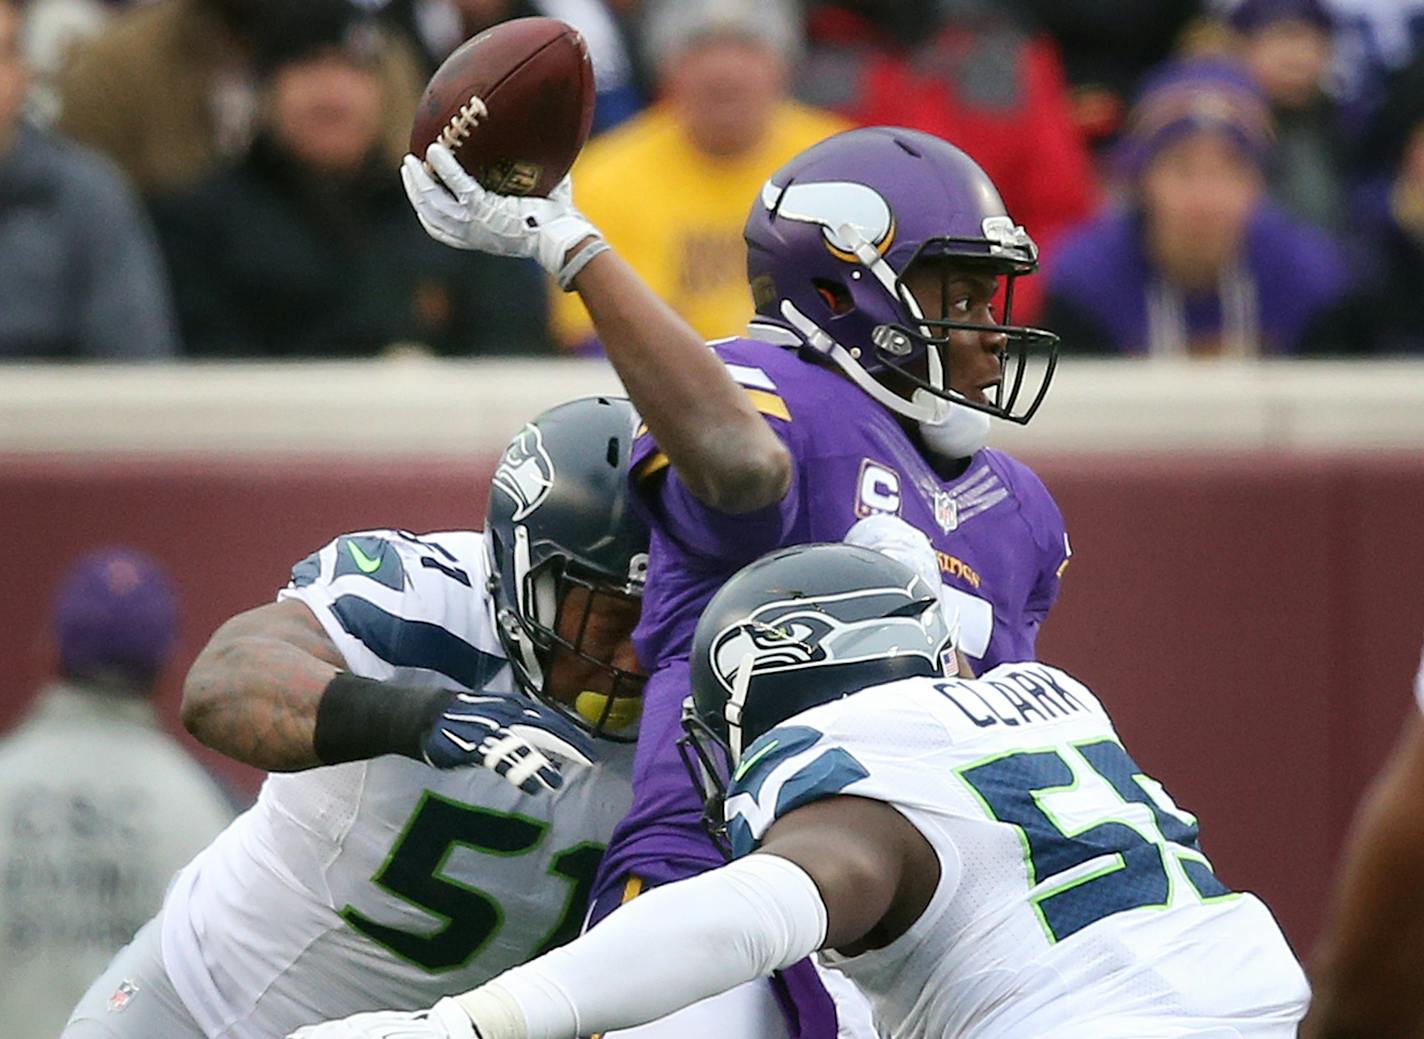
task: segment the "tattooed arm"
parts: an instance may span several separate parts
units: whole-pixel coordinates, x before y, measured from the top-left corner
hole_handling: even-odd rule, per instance
[[[320,765],[313,743],[318,705],[329,682],[346,663],[309,608],[300,601],[288,600],[260,606],[231,618],[216,631],[194,663],[185,680],[181,713],[184,726],[201,742],[237,760],[270,771],[295,771]]]
[[[590,738],[560,715],[517,695],[408,687],[350,675],[339,651],[306,604],[291,598],[240,613],[220,627],[194,663],[185,680],[181,713],[184,726],[201,742],[238,761],[270,771],[293,771],[396,753],[438,768],[484,766],[529,795],[560,788],[563,783],[560,760],[589,765],[596,759]]]

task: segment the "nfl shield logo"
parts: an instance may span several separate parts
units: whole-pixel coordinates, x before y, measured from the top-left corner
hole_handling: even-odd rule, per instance
[[[112,1012],[118,1012],[124,1010],[140,989],[131,980],[125,979],[119,985],[107,1002],[107,1011]]]
[[[946,492],[936,491],[934,498],[934,517],[938,525],[947,533],[957,529],[959,524],[958,507],[957,501]]]

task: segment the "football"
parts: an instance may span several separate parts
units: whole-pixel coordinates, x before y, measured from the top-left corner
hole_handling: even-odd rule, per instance
[[[568,172],[590,132],[595,94],[591,62],[583,37],[570,25],[554,18],[530,17],[503,22],[471,38],[450,54],[430,79],[417,110],[410,141],[412,153],[423,159],[428,146],[438,140],[450,148],[463,167],[487,189],[508,195],[547,195]]]

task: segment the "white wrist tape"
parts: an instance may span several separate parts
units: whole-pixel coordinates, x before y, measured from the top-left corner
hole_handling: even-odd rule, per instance
[[[587,934],[456,999],[471,1016],[482,1039],[564,1039],[642,1024],[801,960],[821,946],[827,929],[826,909],[814,882],[798,865],[775,855],[757,853],[702,875],[652,890],[623,906]]]
[[[575,277],[597,256],[609,250],[610,246],[603,239],[596,239],[586,245],[564,264],[557,274],[557,281],[561,288],[566,292],[572,291],[572,283]]]

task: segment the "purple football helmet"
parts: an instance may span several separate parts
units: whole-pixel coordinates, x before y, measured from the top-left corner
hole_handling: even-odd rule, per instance
[[[964,152],[934,135],[895,127],[870,127],[844,132],[808,148],[767,180],[746,224],[748,275],[757,309],[751,330],[759,337],[810,352],[834,363],[878,402],[901,415],[925,422],[941,422],[948,400],[1018,423],[1027,423],[1043,400],[1056,365],[1058,337],[1049,332],[1010,323],[1014,279],[1037,270],[1037,248],[1025,230],[1013,222],[989,176]],[[919,260],[949,260],[952,268],[1004,278],[1002,325],[926,318],[902,277]],[[986,401],[970,400],[950,390],[948,346],[952,332],[1002,334],[1001,377]]]

